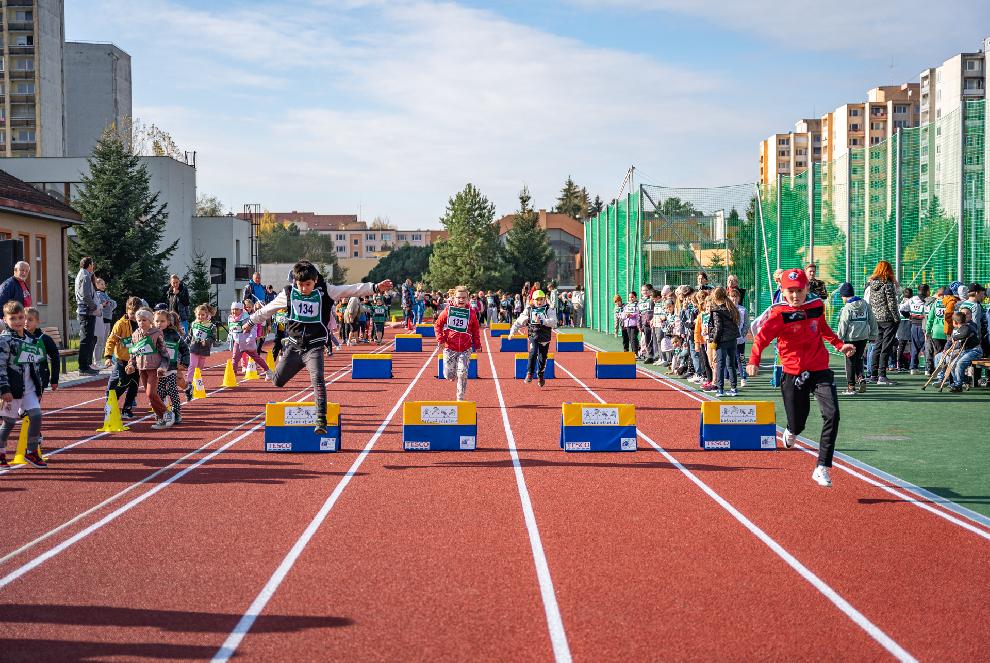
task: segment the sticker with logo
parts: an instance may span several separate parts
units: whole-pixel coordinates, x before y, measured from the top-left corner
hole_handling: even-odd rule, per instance
[[[292,451],[292,444],[288,442],[270,442],[266,444],[266,451]]]
[[[610,407],[584,407],[582,410],[582,425],[618,425],[619,421],[619,412],[618,408]]]
[[[407,450],[430,450],[430,441],[404,441],[404,448]]]
[[[748,423],[756,423],[757,419],[757,409],[756,405],[720,405],[719,412],[719,421],[723,424]]]
[[[776,449],[776,436],[761,436],[761,449]]]
[[[704,449],[731,449],[731,444],[729,440],[705,440],[704,445]]]
[[[309,406],[287,406],[284,411],[284,425],[291,426],[308,426],[315,425],[316,421],[316,408],[314,404]]]
[[[637,448],[636,438],[620,438],[620,449],[623,451],[635,451]]]
[[[576,441],[574,442],[565,442],[565,451],[591,451],[591,445],[590,441]]]
[[[476,436],[461,436],[459,441],[461,450],[474,450],[476,447]]]
[[[337,438],[333,437],[320,437],[320,451],[336,451],[337,445]]]
[[[422,405],[421,408],[421,421],[426,424],[456,424],[458,421],[458,410],[457,406]]]

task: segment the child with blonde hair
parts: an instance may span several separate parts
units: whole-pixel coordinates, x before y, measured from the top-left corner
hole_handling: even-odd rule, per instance
[[[458,401],[465,400],[471,352],[481,352],[480,325],[475,311],[469,307],[470,294],[465,286],[458,286],[454,291],[454,296],[450,306],[446,308],[437,316],[434,326],[437,342],[443,353],[445,380],[456,380],[456,397]]]
[[[170,358],[161,329],[154,325],[155,314],[149,309],[141,308],[134,313],[138,328],[133,332],[129,349],[129,358],[125,371],[129,375],[136,374],[145,387],[145,392],[156,417],[156,422],[152,425],[153,429],[165,429],[168,424],[165,417],[166,407],[158,394],[158,379],[166,374]]]
[[[160,376],[157,388],[158,397],[164,403],[168,399],[171,404],[171,411],[166,412],[166,425],[170,426],[181,423],[181,408],[178,389],[185,386],[182,372],[190,362],[188,346],[179,331],[180,323],[178,316],[175,312],[167,311],[159,311],[155,313],[155,325],[161,330],[169,356],[169,361],[164,374]]]
[[[25,460],[34,467],[46,467],[47,465],[38,450],[41,440],[42,415],[40,397],[44,389],[39,365],[46,360],[46,352],[43,344],[26,334],[24,306],[12,299],[3,306],[3,317],[6,328],[0,335],[0,426],[0,467],[6,467],[6,445],[11,432],[19,419],[26,414],[29,420],[27,445]]]
[[[233,365],[235,373],[239,372],[241,360],[244,356],[254,360],[255,364],[263,370],[270,381],[273,377],[273,373],[265,360],[259,354],[256,347],[257,323],[251,322],[251,316],[246,313],[244,305],[236,301],[231,304],[230,314],[228,320]]]
[[[197,367],[202,371],[206,369],[206,362],[211,354],[213,344],[216,339],[216,330],[212,320],[214,313],[213,308],[206,304],[201,304],[194,309],[195,319],[189,328],[189,332],[185,340],[189,353],[188,367],[185,378],[186,383],[185,392],[188,400],[192,399],[192,383]]]

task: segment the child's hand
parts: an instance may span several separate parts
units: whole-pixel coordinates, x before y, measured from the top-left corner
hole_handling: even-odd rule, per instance
[[[125,369],[126,374],[132,374],[136,371],[135,367],[129,364]]]
[[[167,372],[165,368],[161,367],[160,366],[157,370],[157,375],[160,377],[164,377],[166,373]]]
[[[4,392],[0,397],[1,398],[3,402],[8,403],[12,401],[13,400],[12,393],[8,392]]]
[[[746,372],[749,377],[756,377],[759,372],[759,366],[754,364],[748,364],[746,368]]]
[[[846,356],[846,357],[850,357],[855,354],[856,350],[855,346],[851,344],[846,343],[840,348],[840,352]]]

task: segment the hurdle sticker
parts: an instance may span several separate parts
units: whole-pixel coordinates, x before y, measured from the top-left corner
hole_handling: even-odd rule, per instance
[[[757,410],[756,405],[736,405],[720,405],[719,421],[724,424],[747,423],[757,423]]]
[[[325,437],[320,437],[320,451],[332,451],[336,450],[337,443],[337,439],[332,437],[329,438]]]
[[[460,436],[460,448],[463,450],[474,450],[476,445],[476,436]]]
[[[265,444],[266,451],[292,451],[292,444],[289,442],[270,442]]]
[[[582,410],[582,425],[619,425],[619,413],[618,408],[600,407],[584,407]]]
[[[761,449],[776,449],[776,436],[761,436]]]
[[[704,448],[709,449],[731,449],[731,444],[729,440],[704,440]]]
[[[566,451],[591,451],[591,441],[566,441],[564,447]]]
[[[621,438],[620,443],[620,447],[622,451],[631,450],[637,450],[636,438]]]
[[[288,426],[297,425],[301,426],[306,425],[315,425],[316,421],[316,410],[315,406],[289,406],[284,409],[284,425]]]
[[[430,450],[430,441],[410,441],[406,440],[404,444],[405,449],[412,450]]]
[[[458,410],[457,406],[425,405],[421,407],[421,422],[425,424],[458,424]]]

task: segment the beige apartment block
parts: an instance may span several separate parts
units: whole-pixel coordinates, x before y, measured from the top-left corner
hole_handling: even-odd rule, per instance
[[[822,154],[821,137],[821,121],[816,119],[802,119],[796,123],[794,131],[786,134],[775,134],[760,142],[760,182],[764,184],[776,181],[777,175],[796,175],[807,170],[809,164],[819,162]]]

